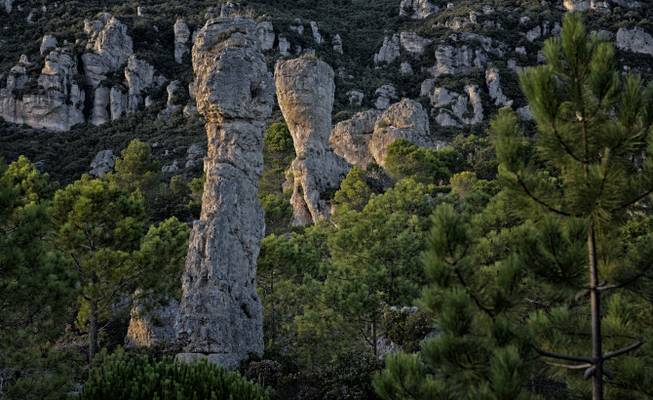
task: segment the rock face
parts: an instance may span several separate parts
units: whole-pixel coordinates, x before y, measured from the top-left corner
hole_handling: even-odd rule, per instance
[[[179,310],[179,304],[176,300],[170,299],[167,305],[148,310],[143,304],[135,303],[131,310],[130,319],[127,334],[125,338],[125,346],[129,348],[136,348],[140,347],[149,348],[165,346],[174,343],[176,336],[176,332],[175,325]]]
[[[403,139],[422,147],[431,147],[434,145],[430,135],[428,114],[420,104],[410,99],[402,99],[401,101],[392,105],[379,116],[375,123],[373,135],[369,143],[369,152],[378,165],[384,166],[388,151],[388,147],[398,139]]]
[[[84,30],[89,36],[89,41],[87,45],[89,52],[82,55],[84,70],[84,74],[89,85],[94,88],[98,86],[100,82],[106,78],[107,73],[116,71],[127,62],[128,58],[133,54],[133,42],[131,38],[128,34],[126,25],[108,13],[103,13],[94,21],[84,20]]]
[[[89,174],[92,176],[99,177],[104,175],[107,173],[112,171],[115,165],[116,156],[112,150],[102,150],[96,154],[90,165],[90,169]]]
[[[271,50],[274,46],[275,38],[275,34],[272,22],[266,21],[262,21],[257,26],[257,34],[260,45],[262,51],[266,51]]]
[[[338,123],[332,131],[330,141],[335,153],[344,158],[352,165],[366,169],[373,162],[384,167],[390,145],[400,138],[422,147],[433,147],[435,144],[430,135],[428,114],[420,104],[410,99],[402,99],[399,103],[392,104],[386,111],[369,110],[355,114],[351,119]]]
[[[426,49],[432,42],[431,40],[422,37],[418,35],[414,32],[401,32],[400,37],[400,42],[403,49],[409,53],[414,56],[420,56],[424,53]]]
[[[632,29],[624,28],[620,28],[617,33],[616,38],[616,46],[620,49],[653,56],[653,36],[641,28],[637,27]]]
[[[349,169],[347,163],[330,149],[328,141],[331,129],[331,116],[335,91],[334,72],[329,65],[312,57],[305,57],[276,63],[275,75],[278,102],[292,136],[297,157],[293,162],[291,168],[294,179],[294,186],[291,201],[293,208],[293,224],[304,225],[330,218],[329,208],[321,193],[338,187],[340,182]]]
[[[374,62],[376,65],[380,64],[385,63],[389,64],[395,61],[400,55],[400,36],[395,34],[391,37],[385,37],[384,42],[378,53],[374,55]]]
[[[9,14],[12,12],[13,6],[12,7],[13,0],[3,0],[3,2],[4,8],[6,13]]]
[[[375,107],[380,110],[386,110],[392,102],[398,99],[397,93],[396,92],[396,88],[390,84],[386,84],[378,88],[375,92],[377,98],[375,102]]]
[[[460,127],[464,125],[475,125],[481,123],[484,118],[483,108],[479,89],[477,85],[466,85],[464,94],[460,94],[441,87],[436,87],[430,97],[433,115],[436,115],[436,121],[440,126],[447,127]]]
[[[439,8],[428,0],[402,0],[400,4],[400,16],[409,16],[414,19],[422,19],[427,18],[439,11]]]
[[[44,55],[49,51],[57,47],[58,46],[58,42],[56,38],[54,36],[50,35],[45,35],[42,39],[40,49],[40,55]]]
[[[505,96],[501,87],[499,71],[495,68],[488,68],[485,73],[486,83],[491,98],[495,101],[495,105],[500,106],[508,106],[512,105],[512,101]]]
[[[6,86],[0,90],[0,115],[5,121],[18,124],[26,124],[32,127],[61,131],[69,130],[72,126],[85,121],[83,111],[85,98],[81,83],[74,80],[77,73],[77,60],[71,47],[55,48],[46,56],[44,65],[36,83],[37,91],[22,93],[28,81],[27,71],[32,65],[26,57],[21,57],[19,63],[11,69],[7,77]]]
[[[374,161],[368,147],[374,131],[376,121],[382,112],[375,110],[370,110],[354,114],[351,119],[338,123],[332,131],[329,141],[336,154],[342,157],[349,163],[353,165],[365,168]]]
[[[177,18],[173,28],[174,28],[174,52],[175,62],[179,64],[183,62],[185,56],[189,51],[187,43],[189,42],[191,35],[190,29],[187,24],[183,18]]]
[[[237,16],[216,18],[208,21],[198,34],[192,52],[193,66],[196,78],[194,91],[199,112],[207,119],[208,154],[204,161],[205,181],[200,220],[195,222],[191,235],[185,269],[182,280],[182,294],[177,330],[178,340],[183,352],[176,357],[183,362],[203,358],[226,367],[235,367],[250,354],[262,355],[264,348],[262,307],[256,291],[256,263],[264,230],[264,215],[257,197],[258,183],[263,167],[263,133],[266,119],[270,116],[273,103],[273,81],[259,48],[255,21]]]

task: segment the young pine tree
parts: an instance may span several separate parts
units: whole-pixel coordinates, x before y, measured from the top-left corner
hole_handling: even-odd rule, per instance
[[[627,359],[635,359],[632,352],[641,347],[646,325],[649,336],[651,317],[643,310],[650,309],[650,287],[643,303],[632,291],[647,289],[636,283],[648,273],[647,247],[652,245],[650,231],[635,211],[646,205],[653,188],[653,131],[653,85],[645,86],[638,75],[619,76],[613,47],[588,34],[579,14],[567,14],[561,37],[548,40],[544,47],[546,65],[526,69],[520,76],[520,83],[536,122],[537,132],[533,138],[523,136],[513,112],[503,109],[492,124],[501,181],[521,211],[531,219],[541,233],[554,222],[562,231],[571,232],[565,239],[539,243],[548,247],[548,270],[552,271],[569,262],[556,256],[557,250],[579,244],[580,250],[573,259],[576,268],[584,269],[585,281],[575,298],[541,299],[540,309],[531,318],[531,327],[536,334],[534,347],[550,364],[577,372],[566,377],[569,390],[591,391],[582,382],[582,377],[590,379],[593,400],[604,400],[606,378],[616,377],[608,392],[610,398],[625,398],[618,385],[633,369],[615,359],[628,353]],[[646,388],[638,391],[644,381],[627,383],[627,399],[646,394]],[[642,228],[635,236],[625,234],[626,228],[635,224]],[[560,236],[541,234],[543,241]],[[539,259],[531,258],[529,264],[534,265]]]

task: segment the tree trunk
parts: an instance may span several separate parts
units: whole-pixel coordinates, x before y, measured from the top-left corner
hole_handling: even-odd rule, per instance
[[[97,305],[95,301],[91,301],[90,304],[89,329],[89,366],[93,360],[97,350],[97,337],[98,329],[97,324],[98,314],[97,309]]]
[[[592,361],[594,368],[594,372],[592,376],[593,400],[603,400],[603,357],[602,344],[601,321],[601,296],[599,288],[599,282],[595,231],[593,221],[590,225],[588,235],[588,258],[590,277],[591,320],[592,334]]]

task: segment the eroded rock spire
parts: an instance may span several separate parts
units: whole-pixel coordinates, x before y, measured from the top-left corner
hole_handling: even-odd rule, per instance
[[[294,181],[294,187],[291,201],[293,208],[293,225],[304,225],[330,218],[329,206],[323,198],[325,192],[338,188],[341,181],[348,171],[349,166],[345,160],[335,154],[329,145],[335,87],[334,80],[334,72],[328,64],[311,56],[306,56],[291,60],[278,62],[275,71],[275,79],[278,102],[293,139],[296,155],[291,167]]]
[[[209,20],[197,36],[192,52],[193,66],[196,78],[196,98],[198,109],[207,119],[208,155],[204,160],[205,181],[200,220],[195,222],[191,235],[185,270],[182,280],[182,296],[177,327],[179,343],[183,352],[177,357],[184,362],[206,357],[212,362],[228,367],[235,367],[251,353],[261,355],[264,349],[262,307],[256,291],[256,263],[264,233],[264,215],[257,197],[258,183],[263,167],[263,132],[273,104],[273,81],[259,48],[254,20],[241,17],[220,17]]]

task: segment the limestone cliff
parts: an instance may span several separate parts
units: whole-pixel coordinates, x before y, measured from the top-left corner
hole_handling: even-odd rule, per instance
[[[345,160],[335,154],[329,146],[329,139],[335,87],[333,70],[327,63],[309,56],[276,63],[275,78],[278,103],[292,136],[296,155],[291,167],[291,171],[294,178],[293,193],[291,199],[293,210],[293,225],[304,225],[330,218],[329,208],[322,194],[328,190],[336,189],[349,168]]]
[[[262,307],[256,291],[256,263],[264,230],[263,212],[257,197],[258,183],[263,167],[263,133],[266,119],[270,116],[273,103],[273,81],[259,48],[255,21],[240,17],[220,17],[208,21],[198,34],[192,52],[193,66],[196,78],[195,91],[198,110],[207,119],[208,154],[204,162],[205,182],[200,219],[193,226],[185,269],[182,280],[182,295],[178,325],[178,338],[184,352],[178,355],[178,360],[189,361],[205,357],[210,361],[228,367],[235,367],[250,354],[261,355],[264,347]]]

